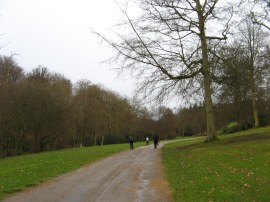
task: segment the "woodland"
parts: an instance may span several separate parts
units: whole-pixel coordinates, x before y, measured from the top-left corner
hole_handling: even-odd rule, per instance
[[[126,10],[120,7],[126,21],[120,25],[130,29],[130,33],[118,33],[118,39],[111,39],[99,33],[95,33],[117,52],[112,60],[117,61],[121,70],[132,71],[139,81],[137,92],[142,98],[155,100],[151,107],[147,107],[135,98],[127,98],[102,86],[94,84],[90,81],[82,80],[74,84],[63,75],[51,72],[47,67],[39,66],[28,73],[21,68],[14,56],[0,56],[0,157],[4,157],[73,147],[102,145],[127,142],[129,135],[133,136],[136,141],[142,141],[147,136],[152,137],[153,133],[158,133],[162,139],[168,139],[180,136],[205,135],[208,142],[216,139],[217,134],[225,134],[254,127],[269,125],[270,121],[270,56],[269,35],[270,31],[269,8],[270,4],[268,0],[252,1],[246,0],[224,5],[217,0],[206,1],[202,3],[198,0],[177,1],[171,0],[141,0],[140,5],[144,11],[142,16],[133,21]],[[160,102],[171,97],[180,97],[185,103],[177,105],[173,110]],[[211,22],[219,25],[214,28]]]

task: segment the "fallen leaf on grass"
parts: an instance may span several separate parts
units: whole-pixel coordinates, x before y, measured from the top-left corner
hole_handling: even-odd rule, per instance
[[[254,175],[254,173],[253,172],[249,172],[247,175],[247,177],[251,177],[249,176]]]
[[[244,187],[248,189],[249,187],[250,189],[250,186],[247,182],[246,184],[245,182]]]

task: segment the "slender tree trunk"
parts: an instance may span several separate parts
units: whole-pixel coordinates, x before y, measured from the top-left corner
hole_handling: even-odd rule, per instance
[[[235,109],[236,113],[236,117],[238,125],[238,129],[240,132],[241,128],[241,122],[240,118],[241,118],[240,116],[241,112],[240,108],[241,110],[241,106],[240,102],[241,104],[240,98],[241,100],[239,93],[239,88],[237,87],[236,86],[236,90],[234,94],[234,106],[236,107]]]
[[[203,66],[204,86],[204,92],[205,108],[206,112],[207,128],[207,141],[209,142],[217,138],[216,135],[215,125],[214,120],[214,115],[213,104],[211,96],[211,88],[210,73],[209,69],[208,52],[206,39],[205,30],[205,23],[203,14],[202,7],[199,0],[196,0],[196,4],[199,22],[200,35],[202,52]]]
[[[183,122],[182,129],[182,136],[185,136],[185,122]]]
[[[105,134],[106,133],[103,133],[101,141],[101,145],[103,145],[104,144]]]
[[[98,145],[97,144],[97,134],[98,133],[94,132],[94,146]]]
[[[1,141],[3,142],[0,142],[1,146],[0,144],[1,151],[0,152],[0,157],[6,157],[7,155],[7,136],[5,132],[2,132],[2,140]]]
[[[253,113],[254,123],[254,127],[258,127],[259,125],[257,109],[256,102],[256,86],[255,82],[254,67],[254,59],[255,61],[254,57],[253,48],[251,48],[251,57],[250,55],[251,61],[250,60],[251,66],[251,80],[252,84],[251,82],[252,88],[252,105]],[[250,45],[251,47],[253,46],[251,45]],[[253,38],[254,40],[254,35]]]
[[[255,84],[254,77],[252,74],[253,79],[252,77],[252,103],[253,113],[254,123],[254,127],[258,127],[259,125],[258,116],[256,102],[256,89]]]

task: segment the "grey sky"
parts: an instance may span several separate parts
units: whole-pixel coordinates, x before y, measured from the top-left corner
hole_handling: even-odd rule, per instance
[[[10,55],[13,53],[18,54],[15,58],[20,66],[28,72],[39,65],[48,67],[50,71],[62,74],[74,83],[81,79],[87,79],[95,83],[101,84],[106,87],[123,95],[132,96],[134,88],[133,83],[128,75],[119,77],[111,69],[117,66],[106,64],[101,64],[102,61],[108,58],[112,55],[112,51],[106,46],[99,44],[99,40],[94,35],[90,34],[90,27],[99,31],[106,32],[105,28],[109,27],[116,23],[119,18],[119,11],[113,0],[99,1],[79,0],[0,0],[0,32],[1,34],[0,43],[5,46],[0,50],[0,55]]]

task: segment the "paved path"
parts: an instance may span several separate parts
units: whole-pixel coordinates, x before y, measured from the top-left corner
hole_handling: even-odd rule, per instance
[[[75,171],[56,178],[51,181],[42,184],[4,200],[6,202],[165,202],[169,201],[170,191],[164,175],[164,169],[161,162],[160,149],[165,143],[160,143],[159,147],[155,150],[152,145],[136,148],[131,151],[124,151],[105,159],[79,169]]]

